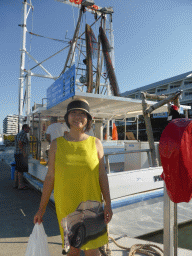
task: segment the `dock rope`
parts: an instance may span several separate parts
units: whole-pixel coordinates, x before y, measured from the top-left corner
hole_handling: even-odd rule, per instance
[[[136,253],[141,253],[148,256],[153,256],[157,255],[160,256],[164,255],[163,252],[163,250],[158,246],[154,244],[136,244],[130,247],[131,248],[123,246],[117,243],[113,237],[109,236],[109,240],[110,238],[115,244],[117,246],[122,249],[127,250],[129,250],[129,256],[135,256]],[[100,248],[99,249],[101,253],[103,256],[107,256],[112,255],[111,250],[110,251],[109,247],[107,243],[107,248],[102,247]]]

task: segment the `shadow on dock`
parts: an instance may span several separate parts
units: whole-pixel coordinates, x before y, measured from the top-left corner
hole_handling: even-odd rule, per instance
[[[0,256],[13,255],[25,255],[25,252],[27,245],[28,240],[34,226],[33,222],[33,218],[38,209],[40,201],[40,197],[36,191],[32,189],[26,190],[19,190],[13,188],[13,182],[11,179],[11,170],[10,166],[3,161],[0,161],[0,206],[1,204],[0,213],[0,221],[1,225],[0,232]],[[43,219],[44,220],[43,224],[48,238],[49,246],[51,255],[61,255],[62,248],[58,222],[57,219],[56,214],[53,208],[47,206],[46,212]]]

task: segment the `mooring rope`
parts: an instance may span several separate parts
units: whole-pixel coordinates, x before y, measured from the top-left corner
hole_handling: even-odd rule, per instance
[[[125,250],[129,250],[129,256],[135,256],[136,253],[141,253],[148,256],[156,256],[154,255],[162,256],[163,254],[163,250],[158,246],[154,244],[136,244],[130,247],[123,246],[117,243],[113,237],[109,236],[109,240],[110,238],[114,244],[120,248]],[[112,255],[108,245],[107,244],[107,248],[102,247],[101,246],[100,251],[103,256],[107,256]]]

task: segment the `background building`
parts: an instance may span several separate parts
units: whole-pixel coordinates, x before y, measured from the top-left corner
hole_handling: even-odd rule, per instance
[[[5,119],[4,117],[3,124],[3,134],[8,135],[16,135],[18,132],[18,115],[7,115]]]
[[[183,93],[180,99],[180,103],[184,105],[187,105],[192,106],[192,71],[186,73],[170,78],[151,84],[138,88],[133,90],[127,91],[121,94],[122,97],[126,97],[136,99],[141,99],[141,92],[143,91],[147,92],[151,94],[164,95],[169,95],[179,90],[183,90]],[[189,110],[188,112],[190,119],[192,116],[192,110]]]
[[[148,85],[122,93],[120,96],[135,99],[141,99],[141,91],[147,92],[151,94],[164,95],[169,95],[181,89],[183,92],[180,98],[180,104],[192,106],[192,71],[186,73],[173,77]],[[151,122],[155,141],[159,141],[161,136],[162,132],[168,123],[167,118],[169,113],[165,112],[166,113],[155,114],[151,113]],[[139,116],[139,134],[138,139],[142,141],[146,141],[147,137],[145,125],[143,116]],[[128,122],[133,119],[127,119],[127,131],[132,132],[136,136],[136,122]],[[188,110],[188,117],[192,119],[192,110]],[[181,113],[182,115],[182,110]]]

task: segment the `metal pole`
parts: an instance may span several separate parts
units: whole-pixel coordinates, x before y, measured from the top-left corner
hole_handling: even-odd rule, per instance
[[[124,140],[126,140],[126,117],[125,120],[125,129]]]
[[[150,118],[150,114],[146,113],[146,112],[148,105],[146,101],[145,94],[146,93],[143,93],[141,94],[142,98],[143,114],[145,122],[147,135],[148,136],[149,146],[151,150],[152,164],[153,167],[155,167],[159,165],[158,162],[158,158],[157,160],[155,149],[155,145],[154,141],[152,128]]]
[[[26,107],[26,112],[27,120],[27,124],[30,125],[30,115],[29,117],[30,111],[30,106],[31,90],[31,73],[32,72],[28,71],[27,79],[26,94],[26,104],[27,102]]]
[[[113,27],[112,18],[112,14],[111,12],[109,19],[110,19],[109,23],[110,23],[109,27],[110,25],[110,40],[111,52],[110,52],[112,64],[113,64],[113,68],[115,69],[115,65],[114,52],[114,42]]]
[[[22,122],[23,108],[23,102],[24,98],[23,94],[24,82],[24,76],[25,60],[26,42],[26,34],[27,30],[26,26],[27,16],[27,0],[24,0],[23,4],[24,6],[24,13],[23,24],[21,25],[23,30],[22,43],[21,56],[20,65],[20,69],[19,86],[19,110],[18,108],[19,116],[19,123],[18,127],[20,132],[22,126]]]
[[[136,118],[137,124],[137,141],[138,139],[138,128],[139,130],[138,121],[138,117],[139,119],[138,115]]]
[[[68,62],[70,58],[71,53],[72,54],[72,58],[70,59],[73,59],[74,52],[75,50],[75,46],[77,42],[78,38],[78,37],[80,26],[81,19],[83,11],[83,6],[80,10],[80,12],[76,28],[74,34],[71,44],[68,54],[65,64],[64,68],[60,75],[64,73],[67,67]]]
[[[33,151],[34,139],[34,114],[32,114],[32,157],[34,157]]]
[[[107,140],[109,140],[109,135],[110,137],[109,133],[109,129],[110,131],[109,127],[109,123],[110,121],[108,119],[107,124]]]
[[[147,154],[149,166],[150,168],[152,165],[151,154],[150,153],[152,152],[147,151]]]
[[[178,230],[177,215],[177,205],[178,204],[174,203],[174,256],[177,256],[178,252],[177,254],[178,248]]]
[[[167,191],[165,183],[164,184],[164,233],[163,237],[164,243],[164,255],[171,256],[175,255],[174,254],[174,249],[173,251],[174,245],[174,204],[170,199],[167,193]]]
[[[27,121],[30,126],[30,112],[31,98],[31,71],[28,71],[28,109],[27,113],[28,111],[27,116]]]
[[[38,131],[39,129],[38,136],[38,158],[40,161],[41,151],[41,128],[40,115],[41,115],[39,112],[38,116],[39,114],[39,120]]]
[[[113,67],[114,71],[115,70],[115,66],[114,53],[114,44],[113,29],[112,16],[112,12],[109,16],[109,32],[110,44],[111,50],[110,54],[111,60]],[[108,80],[108,91],[109,91],[108,95],[111,95],[111,91],[109,79]]]
[[[81,43],[79,48],[77,60],[78,60],[77,63],[76,69],[76,73],[75,77],[77,77],[78,72],[78,68],[79,70],[83,70],[80,66],[80,59],[81,53],[83,42],[82,38],[81,41],[80,39]]]
[[[25,91],[26,89],[25,94],[26,100],[25,111],[26,117],[28,114],[28,85],[29,79],[28,78],[28,74],[27,72],[26,78]]]
[[[70,66],[69,64],[70,68],[75,62],[75,56],[74,51],[75,53],[75,48],[76,44],[73,44],[72,49],[72,55],[69,57],[71,57],[70,62]]]
[[[73,66],[71,65],[75,63],[75,50],[78,38],[78,37],[80,26],[81,19],[83,11],[83,9],[85,8],[81,7],[79,17],[77,24],[76,30],[75,32],[76,36],[74,37],[76,37],[74,42],[72,44],[72,51],[70,63],[69,67]]]
[[[107,154],[105,157],[106,160],[107,170],[108,175],[110,172],[110,167],[109,158]]]
[[[32,55],[27,52],[25,53],[39,65],[36,66],[38,66],[42,69],[47,73],[49,78],[54,79],[56,79],[50,74],[52,73],[50,73],[37,61]]]

